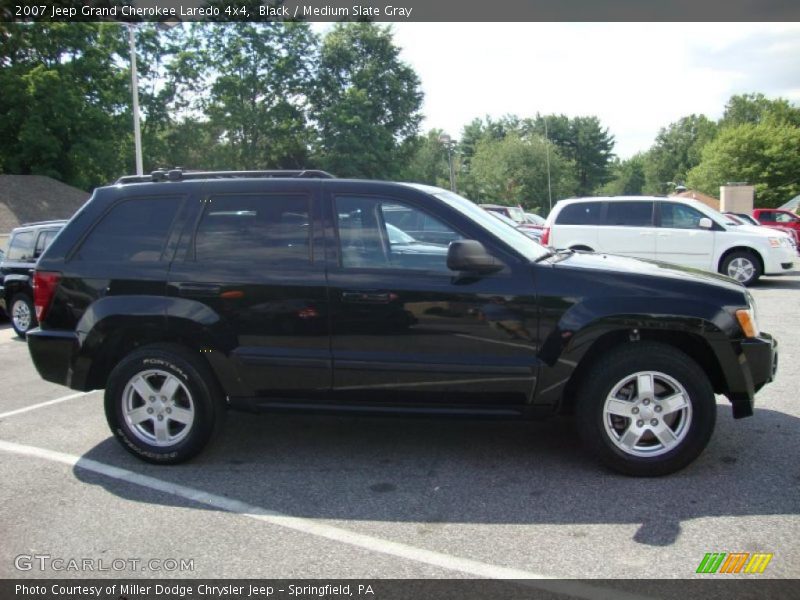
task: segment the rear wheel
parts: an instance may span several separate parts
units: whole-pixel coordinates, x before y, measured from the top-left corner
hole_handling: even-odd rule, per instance
[[[224,402],[216,381],[207,365],[198,357],[193,356],[181,347],[168,345],[153,345],[137,350],[123,359],[110,374],[105,395],[105,413],[111,430],[126,450],[149,463],[172,464],[183,462],[199,454],[220,427],[225,409]]]
[[[747,286],[754,284],[760,277],[762,273],[761,265],[759,259],[754,253],[747,251],[735,251],[725,257],[720,268],[720,273],[726,275]]]
[[[699,456],[711,437],[716,420],[716,406],[713,390],[705,373],[690,357],[670,346],[648,342],[638,342],[617,348],[593,365],[585,376],[579,389],[577,403],[577,422],[581,437],[591,452],[611,468],[627,475],[640,476],[655,476],[668,474],[683,468]]]
[[[24,338],[27,332],[37,324],[32,300],[27,294],[19,293],[12,297],[9,314],[12,326],[19,337]]]

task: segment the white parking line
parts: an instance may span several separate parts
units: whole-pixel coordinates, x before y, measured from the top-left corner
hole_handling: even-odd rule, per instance
[[[0,420],[9,417],[35,410],[59,403],[91,394],[98,390],[87,392],[81,392],[73,394],[21,408],[3,413],[0,413]]]
[[[286,515],[233,499],[141,474],[93,460],[55,451],[0,440],[0,450],[11,453],[50,461],[93,472],[107,477],[168,494],[211,507],[278,526],[375,552],[470,575],[483,578],[525,580],[521,584],[542,590],[588,600],[640,600],[644,597],[617,590],[599,587],[572,580],[546,581],[553,578],[523,570],[499,566],[459,557],[354,532],[310,519]]]

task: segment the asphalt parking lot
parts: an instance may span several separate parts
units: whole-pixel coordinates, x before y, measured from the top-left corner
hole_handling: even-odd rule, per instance
[[[223,435],[198,460],[176,467],[152,467],[132,458],[111,438],[102,411],[102,393],[80,394],[39,380],[24,344],[5,323],[0,331],[0,578],[55,577],[461,578],[468,577],[695,578],[695,570],[706,552],[762,552],[775,554],[762,577],[800,578],[800,399],[796,369],[800,369],[800,276],[765,279],[753,292],[758,304],[761,328],[780,339],[780,366],[777,379],[759,394],[755,417],[734,422],[727,401],[720,397],[718,424],[710,446],[695,464],[675,475],[658,479],[633,479],[609,473],[582,452],[570,419],[533,423],[456,420],[229,414]],[[16,568],[18,555],[46,555],[56,558],[89,558],[107,566],[114,560],[192,561],[185,571],[136,567],[90,573]]]

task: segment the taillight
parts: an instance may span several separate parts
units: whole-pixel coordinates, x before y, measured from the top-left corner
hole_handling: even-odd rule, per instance
[[[34,272],[33,282],[34,302],[36,318],[40,322],[44,319],[48,311],[61,278],[61,273],[57,272],[37,271]]]
[[[549,227],[544,227],[542,230],[541,241],[541,245],[545,246],[549,245],[550,229]]]

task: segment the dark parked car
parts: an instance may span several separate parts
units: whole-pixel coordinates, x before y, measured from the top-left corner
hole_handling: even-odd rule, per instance
[[[35,302],[41,325],[28,333],[28,349],[43,378],[81,390],[105,388],[105,411],[110,428],[126,450],[153,463],[176,463],[193,457],[209,442],[227,408],[539,418],[574,412],[582,439],[596,456],[615,469],[633,475],[661,475],[684,467],[699,455],[711,437],[716,416],[715,392],[729,397],[736,419],[753,415],[754,394],[773,377],[777,361],[777,342],[758,329],[753,299],[743,286],[721,276],[623,257],[548,250],[465,199],[446,190],[418,185],[335,179],[321,172],[189,173],[176,171],[121,179],[117,185],[98,189],[39,260],[35,276]],[[437,251],[396,254],[386,213],[408,212],[409,223],[426,219],[451,240],[446,252]]]
[[[36,262],[65,224],[63,220],[27,224],[14,229],[11,234],[7,253],[0,262],[0,303],[10,319],[13,328],[20,337],[25,337],[27,331],[37,324],[33,301],[32,276]]]

